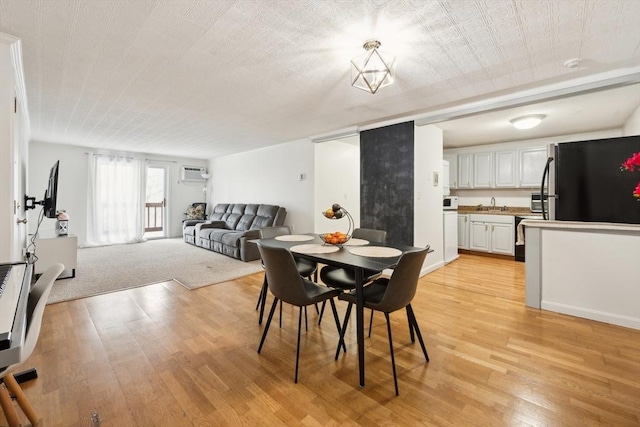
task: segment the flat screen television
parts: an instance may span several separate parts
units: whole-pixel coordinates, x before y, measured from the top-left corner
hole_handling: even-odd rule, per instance
[[[49,175],[48,185],[43,200],[36,202],[35,197],[30,197],[25,194],[25,209],[35,209],[36,205],[40,205],[43,206],[44,216],[51,218],[56,218],[57,191],[58,187],[59,159],[51,169]]]
[[[59,161],[56,162],[51,169],[48,182],[48,186],[45,194],[44,201],[44,213],[46,217],[51,218],[56,218],[56,209],[57,195],[58,177]]]

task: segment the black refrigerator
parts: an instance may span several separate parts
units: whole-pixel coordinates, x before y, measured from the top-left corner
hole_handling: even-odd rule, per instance
[[[541,200],[548,199],[548,207],[543,214],[546,219],[570,221],[640,224],[640,199],[633,196],[634,191],[640,180],[640,170],[630,171],[621,169],[622,164],[634,154],[640,152],[640,135],[565,143],[559,143],[549,147],[549,158],[543,175],[541,189]]]

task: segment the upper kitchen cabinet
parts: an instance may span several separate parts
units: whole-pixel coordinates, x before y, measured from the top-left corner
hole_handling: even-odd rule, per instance
[[[517,179],[517,175],[516,160],[517,156],[515,150],[507,150],[503,151],[496,151],[494,156],[495,168],[494,167],[495,177],[494,186],[500,188],[511,188],[516,187]]]
[[[444,154],[442,159],[449,162],[449,188],[454,189],[458,188],[458,166],[457,168],[458,162],[458,156],[454,155]]]
[[[540,187],[542,175],[547,159],[547,149],[546,145],[541,147],[533,147],[519,150],[519,187],[523,188],[532,187]]]
[[[458,158],[458,177],[457,188],[473,188],[473,169],[474,155],[470,153],[468,154],[461,154],[457,156]]]
[[[473,156],[473,178],[473,188],[493,188],[493,178],[494,174],[493,167],[494,152],[484,152],[482,153],[475,153]]]
[[[473,188],[512,188],[516,187],[517,178],[516,157],[516,150],[505,150],[501,151],[476,153],[474,155],[474,173]]]

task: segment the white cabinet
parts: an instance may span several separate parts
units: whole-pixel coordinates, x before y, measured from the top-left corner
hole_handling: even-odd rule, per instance
[[[470,220],[469,231],[469,249],[475,251],[490,252],[489,247],[489,227],[488,223]]]
[[[449,163],[447,160],[443,160],[442,183],[443,192],[443,196],[447,196],[450,195],[450,168]]]
[[[515,150],[506,150],[502,151],[496,151],[494,157],[495,166],[494,171],[495,172],[494,179],[494,186],[500,188],[512,188],[516,187],[517,181],[517,175],[516,160],[517,156]]]
[[[493,174],[494,176],[493,164],[494,152],[484,152],[482,153],[475,153],[473,156],[474,161],[473,166],[473,188],[493,188]]]
[[[444,262],[448,263],[458,258],[458,249],[457,242],[458,244],[457,229],[457,213],[454,211],[444,211],[443,216],[444,220],[443,224],[444,230]]]
[[[514,225],[513,222],[508,224],[500,223],[490,223],[491,230],[490,243],[491,241],[490,252],[495,253],[514,256],[515,252],[515,246]]]
[[[75,270],[77,267],[77,237],[73,235],[66,235],[56,236],[52,234],[42,233],[36,240],[36,251],[35,253],[38,258],[35,264],[35,274],[43,274],[53,263],[62,263],[66,270],[72,270],[71,277],[75,277]]]
[[[473,188],[473,154],[459,154],[458,157],[458,177],[457,188]]]
[[[442,159],[449,162],[449,188],[454,189],[458,188],[457,184],[458,180],[458,160],[457,155],[449,155],[445,154]]]
[[[505,215],[469,214],[469,249],[472,250],[513,256],[515,246],[514,227],[514,216]]]
[[[458,238],[458,249],[469,249],[469,214],[458,214],[457,226],[458,230],[457,236]]]
[[[539,187],[541,184],[542,175],[547,159],[547,146],[535,147],[519,150],[519,187]]]

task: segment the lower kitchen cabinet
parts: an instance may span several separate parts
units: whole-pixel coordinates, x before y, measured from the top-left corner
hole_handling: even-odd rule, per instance
[[[458,239],[458,249],[469,249],[469,214],[458,214],[458,231],[457,235]]]
[[[468,250],[477,251],[507,255],[514,255],[514,216],[506,215],[469,214],[469,235]]]

